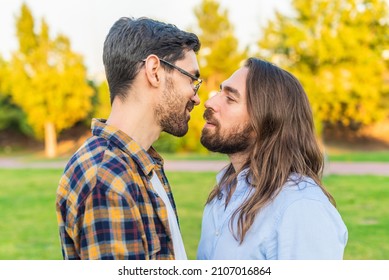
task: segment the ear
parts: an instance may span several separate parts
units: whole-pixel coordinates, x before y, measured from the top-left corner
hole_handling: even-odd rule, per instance
[[[144,60],[145,66],[146,76],[151,86],[156,87],[158,87],[160,84],[161,77],[159,76],[163,73],[161,73],[161,67],[159,58],[155,55],[150,55]]]

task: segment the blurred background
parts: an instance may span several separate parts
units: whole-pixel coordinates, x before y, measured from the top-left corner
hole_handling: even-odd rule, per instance
[[[254,56],[270,61],[294,74],[302,83],[309,97],[314,114],[317,135],[325,152],[328,166],[337,166],[328,170],[324,177],[324,184],[334,196],[339,210],[349,229],[349,242],[345,255],[345,259],[389,259],[389,134],[389,0],[290,0],[268,1],[246,0],[188,0],[142,1],[108,0],[88,1],[66,0],[1,0],[0,7],[0,216],[0,259],[61,259],[54,203],[56,188],[64,166],[69,158],[90,134],[91,117],[107,118],[110,110],[109,94],[101,58],[104,39],[113,23],[122,16],[146,16],[171,23],[198,35],[202,44],[198,57],[203,82],[199,94],[202,102],[192,113],[189,132],[184,138],[177,138],[163,133],[154,146],[172,167],[177,162],[187,168],[167,168],[168,177],[175,193],[185,244],[190,258],[194,260],[200,232],[202,209],[207,196],[215,182],[216,169],[205,170],[193,167],[210,163],[217,166],[226,162],[227,157],[207,152],[199,142],[203,121],[204,102],[213,91],[238,68],[247,57]]]

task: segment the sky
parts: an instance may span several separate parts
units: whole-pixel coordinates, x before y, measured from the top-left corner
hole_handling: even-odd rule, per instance
[[[88,69],[88,73],[92,76],[103,72],[102,55],[103,42],[110,28],[116,20],[123,16],[141,17],[146,16],[174,24],[182,29],[187,30],[196,26],[196,21],[193,10],[202,0],[0,0],[0,53],[5,59],[9,59],[11,52],[17,49],[17,43],[15,33],[15,18],[20,12],[20,7],[24,1],[28,5],[37,24],[43,16],[49,26],[50,33],[53,37],[60,33],[70,38],[73,50],[81,54]],[[261,29],[274,14],[275,9],[286,13],[290,8],[290,0],[219,0],[221,7],[228,9],[230,22],[235,26],[235,34],[239,40],[241,47],[249,46],[253,47],[256,42],[260,37]]]

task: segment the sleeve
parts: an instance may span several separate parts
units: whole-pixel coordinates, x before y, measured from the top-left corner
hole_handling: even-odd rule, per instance
[[[84,216],[78,222],[79,235],[80,247],[80,255],[81,259],[146,259],[144,244],[142,236],[144,234],[140,212],[135,202],[120,194],[102,187],[95,187],[85,202]]]
[[[331,204],[316,200],[302,199],[291,204],[286,210],[280,221],[277,229],[278,253],[278,259],[294,259],[307,260],[312,259],[316,260],[325,259],[342,259],[347,239],[347,230],[338,212]]]

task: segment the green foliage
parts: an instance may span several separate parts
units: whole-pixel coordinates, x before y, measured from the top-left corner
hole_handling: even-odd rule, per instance
[[[25,114],[19,107],[12,103],[10,94],[9,93],[9,82],[8,84],[10,70],[7,63],[0,57],[0,130],[11,129],[17,130],[27,135],[33,135],[32,130],[27,121]]]
[[[287,16],[277,13],[275,19],[269,22],[259,43],[263,56],[289,70],[300,79],[310,99],[317,121],[356,127],[370,124],[382,119],[388,114],[389,106],[383,102],[385,90],[384,74],[388,72],[388,65],[383,58],[384,51],[389,49],[389,37],[387,33],[389,25],[387,3],[382,0],[372,0],[360,1],[352,0],[318,1],[293,0],[294,16]]]
[[[30,126],[28,125],[26,116],[24,112],[18,107],[10,102],[10,97],[0,93],[0,130],[11,129],[19,131],[26,135],[33,136],[33,132]]]
[[[16,17],[17,35],[20,50],[14,52],[10,65],[9,89],[14,103],[21,107],[26,114],[28,121],[38,138],[42,137],[47,124],[53,124],[56,135],[63,130],[72,126],[77,122],[85,118],[91,109],[91,97],[93,93],[92,88],[87,84],[86,73],[82,57],[72,51],[69,40],[64,35],[59,35],[54,39],[50,38],[48,24],[42,19],[39,32],[35,31],[33,16],[27,6],[23,3],[20,15]]]
[[[180,138],[173,136],[164,132],[163,131],[157,141],[153,144],[153,146],[158,152],[173,153],[179,150],[180,142]]]

